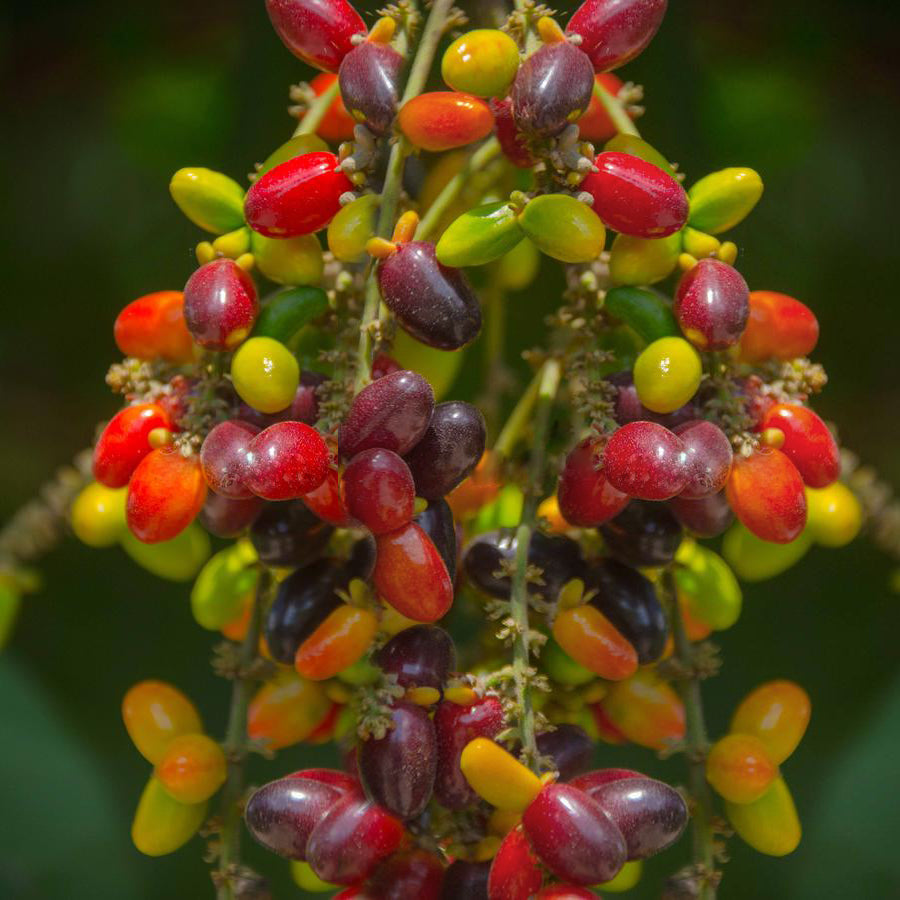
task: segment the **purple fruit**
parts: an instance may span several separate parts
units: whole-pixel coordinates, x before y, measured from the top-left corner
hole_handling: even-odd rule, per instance
[[[363,123],[376,134],[385,134],[390,128],[397,110],[399,80],[404,64],[403,58],[391,45],[374,41],[364,41],[348,53],[342,61],[339,72],[340,93],[346,108],[353,118]]]
[[[392,638],[374,655],[373,662],[389,675],[396,675],[398,684],[403,688],[420,687],[429,687],[441,689],[456,665],[456,656],[452,638],[443,628],[423,624],[404,629]]]
[[[552,731],[546,732],[537,736],[537,749],[542,756],[548,756],[553,759],[561,781],[567,781],[589,769],[593,761],[595,746],[589,735],[579,726],[562,722]]]

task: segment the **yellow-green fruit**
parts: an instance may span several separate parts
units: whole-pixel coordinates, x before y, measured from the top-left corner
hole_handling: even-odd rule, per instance
[[[304,890],[317,893],[322,892],[336,891],[341,889],[339,885],[332,884],[324,881],[318,877],[307,862],[296,860],[291,860],[290,865],[291,876],[296,885]]]
[[[274,239],[268,238],[254,231],[251,236],[251,248],[257,268],[270,280],[279,284],[293,286],[318,284],[321,280],[324,268],[324,260],[321,246],[316,236],[312,234],[286,239]]]
[[[655,341],[648,345],[636,359],[633,370],[635,389],[642,404],[653,412],[660,413],[674,412],[689,401],[698,389],[702,374],[702,368],[700,358],[695,349],[681,337],[666,337]]]
[[[539,778],[507,751],[491,740],[479,737],[469,742],[463,750],[460,759],[460,768],[473,790],[489,803],[499,809],[522,813],[539,793],[543,785]]]
[[[293,401],[299,382],[300,373],[298,361],[283,343],[268,337],[253,337],[243,343],[232,358],[231,374],[234,387],[241,399],[254,409],[264,413],[273,413],[282,411]]]
[[[498,259],[515,247],[525,236],[519,225],[515,209],[507,202],[495,202],[476,207],[454,220],[443,233],[435,248],[437,259],[441,264],[454,267],[475,266],[483,265]]]
[[[21,603],[21,598],[18,592],[10,585],[0,582],[0,648],[5,646],[11,634]]]
[[[682,542],[676,554],[676,561],[680,564],[675,573],[678,592],[686,597],[691,616],[714,630],[722,630],[731,627],[739,618],[742,605],[742,591],[734,574],[727,564],[719,555],[702,545],[687,540]]]
[[[127,531],[121,536],[121,546],[130,557],[144,569],[164,579],[181,582],[193,579],[210,554],[211,547],[209,535],[197,523],[192,523],[174,538],[168,541],[152,544],[143,543]]]
[[[155,857],[169,854],[177,850],[190,840],[199,829],[206,817],[207,803],[183,804],[173,799],[156,777],[151,777],[139,800],[132,825],[131,834],[134,845],[143,854]]]
[[[517,44],[507,33],[494,29],[476,29],[461,35],[450,45],[443,56],[441,70],[444,81],[455,90],[483,97],[503,97],[508,91],[516,75],[519,64],[519,53]]]
[[[445,396],[455,380],[465,357],[467,351],[445,351],[430,347],[417,341],[401,329],[397,329],[391,352],[392,357],[404,368],[412,370],[422,375],[432,386],[436,399],[440,399]]]
[[[376,194],[367,194],[342,207],[332,220],[327,229],[327,241],[329,249],[339,262],[354,263],[363,260],[366,255],[366,243],[375,233],[380,196]]]
[[[496,276],[499,287],[511,291],[517,291],[529,287],[537,274],[540,264],[540,254],[535,245],[527,239],[519,242],[496,263]]]
[[[313,152],[329,151],[327,143],[314,134],[302,134],[291,138],[270,154],[257,171],[257,175],[261,176],[276,166],[293,158]]]
[[[712,234],[719,234],[739,224],[753,209],[763,193],[763,181],[754,169],[734,167],[724,169],[707,175],[691,187],[688,193],[690,204],[689,224],[694,228]]]
[[[109,488],[96,482],[91,482],[77,496],[71,506],[69,516],[72,529],[76,537],[86,545],[97,548],[111,546],[118,542],[127,529],[125,514],[127,488]]]
[[[620,871],[611,881],[604,883],[598,886],[606,893],[616,893],[628,891],[637,885],[640,880],[642,873],[643,862],[640,860],[626,862]]]
[[[653,284],[666,278],[676,269],[682,248],[682,235],[680,231],[668,237],[659,239],[646,239],[621,234],[617,236],[613,242],[610,254],[610,275],[614,285],[623,285],[636,286]]]
[[[807,530],[815,543],[834,548],[845,546],[857,536],[862,526],[862,507],[853,492],[843,483],[839,481],[821,489],[806,488],[807,508]]]
[[[244,190],[237,182],[225,175],[206,168],[189,167],[178,170],[173,176],[170,183],[170,194],[183,213],[195,224],[206,231],[216,234],[223,234],[239,228],[244,224],[243,206],[244,202]]]
[[[251,249],[251,231],[247,226],[242,227],[221,235],[214,240],[211,245],[216,255],[227,257],[236,260]]]
[[[572,263],[589,262],[597,258],[604,249],[605,239],[605,226],[588,205],[567,194],[545,194],[537,197],[527,203],[519,218],[520,227],[542,252],[563,262]]]
[[[778,544],[762,540],[753,534],[739,522],[735,522],[726,533],[723,540],[722,551],[725,559],[739,578],[749,582],[762,581],[777,576],[797,563],[811,547],[813,540],[809,528],[805,529],[794,541],[784,544]]]
[[[259,557],[249,540],[241,540],[211,557],[199,573],[191,591],[191,607],[194,618],[204,629],[217,630],[237,619],[244,607],[244,602],[249,592],[254,591],[260,573],[252,565]]]
[[[787,855],[797,848],[801,839],[801,826],[791,794],[783,778],[779,776],[761,798],[749,804],[736,804],[726,800],[725,805],[727,817],[737,833],[744,841],[759,852],[767,855],[779,857]]]

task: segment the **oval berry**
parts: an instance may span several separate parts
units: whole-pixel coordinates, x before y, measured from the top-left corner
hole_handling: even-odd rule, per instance
[[[194,704],[178,689],[169,683],[153,680],[146,680],[132,686],[122,700],[121,713],[128,734],[138,750],[151,764],[155,765],[164,757],[166,749],[177,736],[203,732],[202,722]]]
[[[109,489],[125,487],[140,462],[153,450],[148,437],[154,430],[171,428],[171,422],[168,414],[160,405],[147,403],[127,407],[115,415],[105,427],[93,451],[92,470],[95,480]]]
[[[688,458],[684,443],[674,432],[652,422],[634,422],[618,428],[607,441],[603,457],[604,472],[611,485],[629,496],[647,500],[665,500],[682,492],[687,484],[689,475]]]
[[[238,420],[230,420],[219,424],[208,433],[201,446],[200,459],[208,486],[218,495],[231,499],[247,499],[255,495],[244,484],[248,460],[248,447],[253,437],[259,433],[259,429],[249,423]]]
[[[438,91],[418,95],[405,103],[399,111],[398,122],[400,129],[413,146],[432,152],[441,152],[468,145],[487,136],[493,128],[494,120],[490,107],[478,97],[453,91]]]
[[[266,0],[266,8],[275,31],[289,50],[305,63],[325,71],[336,72],[342,60],[353,48],[352,38],[357,34],[365,34],[367,30],[365,23],[351,4],[345,0]]]
[[[298,647],[294,661],[295,668],[300,675],[315,681],[320,681],[331,678],[360,660],[370,646],[378,627],[377,619],[371,611],[342,603],[330,613]]]
[[[770,358],[786,360],[809,355],[815,347],[819,337],[819,326],[816,317],[806,305],[788,295],[771,291],[752,291],[749,296],[749,317],[740,342],[740,358],[748,362],[760,362]]]
[[[580,50],[588,56],[596,71],[603,72],[618,68],[636,57],[647,47],[659,28],[667,8],[667,0],[586,0],[573,14],[566,28],[567,33],[580,35],[582,39]]]
[[[813,488],[824,488],[835,482],[840,474],[840,451],[832,434],[825,422],[812,410],[796,404],[778,404],[769,409],[761,424],[763,430],[776,429],[784,434],[784,442],[779,448],[797,468],[805,484]]]
[[[702,259],[682,277],[676,293],[673,310],[682,331],[691,343],[703,350],[722,350],[732,346],[740,340],[749,316],[749,290],[745,281],[737,270],[723,262],[713,259]]]
[[[680,495],[687,499],[700,499],[719,493],[726,483],[733,459],[733,454],[730,442],[724,432],[717,426],[705,420],[694,420],[674,427],[674,433],[682,440],[687,458],[688,482]]]
[[[568,454],[563,471],[559,478],[557,494],[560,511],[566,521],[575,526],[595,527],[613,518],[628,504],[629,496],[611,485],[600,463],[603,442],[594,438],[586,438]]]
[[[672,562],[683,537],[682,527],[668,508],[660,503],[634,500],[615,518],[600,528],[608,551],[626,564],[637,567],[662,566]]]
[[[180,291],[161,291],[140,297],[127,305],[115,319],[114,336],[118,348],[124,355],[146,360],[158,358],[177,363],[184,363],[192,361],[194,353],[193,339],[186,325],[184,315],[184,294]]]
[[[752,691],[744,698],[736,710],[731,723],[731,732],[754,735],[763,743],[774,764],[780,765],[793,753],[806,731],[811,715],[811,702],[808,694],[801,686],[791,681],[781,679],[765,683]]]
[[[638,658],[633,646],[596,607],[588,604],[564,610],[557,615],[553,625],[553,635],[558,644],[575,660],[602,678],[612,681],[628,678],[637,670]]]
[[[259,306],[256,288],[251,277],[232,260],[223,258],[212,261],[196,270],[185,285],[184,294],[184,316],[188,329],[196,342],[207,349],[218,350],[229,350],[234,348],[250,334],[258,313]]]
[[[361,43],[347,54],[340,66],[340,91],[349,113],[356,121],[364,123],[373,133],[380,135],[388,131],[396,114],[399,92],[399,82],[405,59],[389,44],[369,40]]]

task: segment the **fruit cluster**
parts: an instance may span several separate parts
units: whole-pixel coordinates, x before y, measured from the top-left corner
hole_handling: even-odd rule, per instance
[[[831,429],[807,404],[825,376],[807,357],[819,339],[811,309],[785,294],[750,288],[736,267],[737,245],[719,237],[749,216],[764,188],[752,168],[725,168],[683,186],[684,174],[636,132],[638,89],[610,73],[644,51],[664,18],[666,0],[585,0],[563,28],[530,0],[518,1],[505,27],[455,33],[439,65],[447,90],[424,91],[440,39],[463,20],[447,0],[434,0],[423,28],[414,2],[392,5],[370,29],[346,0],[267,0],[268,15],[286,47],[321,74],[290,92],[301,120],[294,136],[257,166],[248,190],[227,176],[198,166],[176,171],[169,188],[176,205],[207,235],[183,290],[154,292],[125,306],[114,323],[115,342],[125,357],[107,379],[126,400],[95,441],[93,478],[70,507],[72,530],[91,547],[120,543],[137,562],[161,577],[193,583],[189,602],[196,623],[227,638],[215,665],[235,683],[225,747],[205,736],[194,706],[171,685],[146,681],[129,690],[122,708],[128,733],[155,769],[134,819],[133,842],[145,854],[171,853],[201,828],[209,798],[225,783],[220,814],[207,824],[221,897],[264,896],[238,856],[240,815],[257,841],[289,860],[299,886],[348,898],[575,898],[628,888],[640,878],[641,861],[673,844],[693,816],[695,860],[675,878],[698,898],[715,896],[721,845],[709,784],[721,796],[736,833],[760,852],[781,856],[798,845],[800,822],[778,768],[797,745],[809,719],[809,698],[789,681],[764,684],[742,702],[727,735],[708,748],[698,683],[717,669],[710,633],[732,627],[741,614],[743,580],[769,579],[797,561],[813,543],[836,547],[850,542],[863,524],[859,501],[840,479],[842,462]],[[501,362],[507,307],[525,303],[542,255],[563,263],[567,283],[544,347],[529,355],[537,371],[501,429],[497,417],[508,377]],[[333,741],[344,751],[344,769],[302,769],[246,793],[242,766],[247,753]],[[594,768],[626,745],[688,756],[691,778],[685,794],[629,768]],[[490,355],[483,408],[443,397],[481,332]],[[432,160],[424,179],[405,176],[422,159]],[[722,555],[700,542],[723,535]]]

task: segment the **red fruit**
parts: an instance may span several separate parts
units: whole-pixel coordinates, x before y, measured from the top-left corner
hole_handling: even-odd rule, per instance
[[[738,519],[757,537],[774,543],[787,543],[797,538],[805,526],[807,509],[803,481],[796,467],[783,452],[771,448],[764,448],[747,457],[739,456],[735,458],[726,488],[727,498]]]
[[[633,422],[619,428],[608,440],[603,457],[605,475],[611,485],[631,497],[647,500],[664,500],[681,493],[687,483],[689,475],[687,455],[683,441],[669,429],[652,422]]]
[[[687,221],[689,209],[687,194],[678,181],[658,167],[638,157],[625,153],[611,151],[600,153],[594,160],[599,172],[588,174],[579,187],[593,197],[592,209],[607,226],[623,234],[645,238],[662,238],[679,231]]]
[[[270,238],[287,238],[313,233],[325,227],[340,209],[340,196],[353,189],[353,185],[342,171],[335,171],[340,163],[334,154],[327,152],[312,152],[283,162],[264,174],[250,187],[245,200],[245,215],[248,225],[256,231]]]
[[[325,440],[311,427],[299,422],[281,422],[268,427],[253,438],[248,447],[248,458],[245,483],[254,494],[268,500],[286,500],[298,498],[314,490],[322,484],[329,472],[330,456]]]
[[[301,60],[314,67],[325,71],[336,72],[343,58],[353,47],[352,39],[355,34],[365,34],[367,30],[364,22],[356,10],[345,0],[266,0],[267,11],[275,31],[290,51]]]
[[[689,499],[701,499],[718,493],[725,486],[732,463],[733,455],[731,444],[728,438],[722,430],[711,422],[700,420],[694,420],[675,427],[673,431],[683,442],[687,456],[688,474],[688,481],[680,496]]]
[[[306,847],[307,860],[315,873],[325,881],[338,884],[354,884],[368,877],[381,861],[397,850],[403,840],[404,830],[400,822],[375,804],[353,797],[349,797],[330,809],[313,829]]]
[[[194,343],[185,323],[183,310],[184,294],[179,291],[161,291],[143,296],[128,304],[117,316],[114,327],[114,337],[118,348],[125,355],[145,360],[162,359],[177,363],[191,362],[194,354]]]
[[[600,806],[585,793],[569,784],[556,783],[545,786],[524,813],[522,821],[525,833],[539,858],[559,878],[580,885],[589,885],[611,880],[626,862],[626,844],[621,832],[607,817]]]
[[[608,140],[617,134],[618,130],[610,118],[604,106],[596,96],[592,95],[588,109],[582,117],[577,121],[581,137],[587,140],[598,142]],[[623,81],[613,74],[597,74],[595,79],[600,88],[615,98],[623,86]]]
[[[760,362],[770,358],[786,360],[809,355],[815,347],[819,337],[819,327],[816,317],[806,305],[788,295],[771,291],[754,291],[749,294],[750,311],[748,321],[740,343],[740,358],[747,362]]]
[[[395,360],[386,354],[382,353],[374,357],[371,368],[371,376],[373,382],[385,376],[401,370],[402,366]]]
[[[598,467],[603,441],[596,438],[586,438],[569,453],[558,483],[557,498],[561,514],[572,526],[595,527],[615,517],[627,504],[630,497],[610,485],[602,466]]]
[[[285,778],[303,778],[323,783],[335,787],[343,793],[363,797],[361,786],[356,778],[345,772],[333,769],[315,767],[298,771],[285,776]]]
[[[236,537],[252,524],[263,509],[263,500],[254,496],[249,499],[236,500],[223,497],[210,490],[198,517],[200,524],[209,532],[217,537],[226,538]]]
[[[154,543],[172,539],[195,519],[206,499],[207,487],[198,455],[185,456],[174,446],[168,445],[153,451],[146,456],[134,472],[128,486],[126,513],[128,527],[135,536],[144,543]]]
[[[216,425],[207,435],[201,447],[200,458],[207,484],[217,494],[230,499],[248,499],[254,496],[244,483],[248,464],[248,448],[253,437],[259,433],[260,429],[246,422],[238,420],[230,420]]]
[[[596,71],[605,72],[618,68],[638,56],[650,43],[661,23],[667,8],[667,0],[586,0],[573,14],[566,28],[567,33],[579,34],[582,38],[580,49],[588,55]]]
[[[813,488],[824,488],[836,481],[840,473],[840,453],[836,442],[824,421],[810,409],[796,404],[777,404],[769,410],[762,423],[762,429],[776,429],[784,433],[784,443],[779,449],[796,467],[806,485]]]
[[[230,259],[222,258],[211,261],[197,269],[184,287],[184,315],[187,326],[195,341],[203,347],[212,350],[232,350],[248,336],[254,325],[259,309],[258,297],[254,282],[247,272]]]
[[[343,480],[347,505],[350,514],[377,535],[396,530],[411,520],[414,512],[415,488],[411,471],[401,457],[389,450],[371,449],[355,455],[344,471]]]
[[[509,832],[503,840],[492,863],[488,883],[488,900],[529,900],[542,887],[543,875],[536,856],[532,851],[521,827],[520,825]]]
[[[680,279],[674,302],[673,311],[679,326],[687,339],[701,350],[722,350],[732,346],[740,340],[747,323],[749,312],[749,290],[743,277],[732,266],[715,259],[707,258],[701,260]]]
[[[495,133],[504,154],[511,163],[520,168],[531,168],[537,161],[528,150],[525,136],[517,128],[512,111],[512,101],[508,97],[500,100],[492,99],[490,105],[495,121]]]
[[[438,756],[437,771],[434,787],[435,796],[442,805],[451,810],[460,810],[477,802],[478,797],[463,774],[460,765],[460,757],[466,745],[477,737],[494,738],[504,728],[504,716],[501,702],[496,697],[485,697],[466,706],[443,700],[435,710],[434,721],[437,737]]]
[[[422,94],[406,102],[399,111],[398,122],[401,131],[414,146],[431,152],[440,152],[464,146],[486,137],[493,130],[494,120],[490,107],[484,100],[468,94],[452,91],[438,91]]]
[[[366,887],[365,896],[385,900],[440,900],[444,875],[444,868],[439,859],[433,854],[420,849],[414,849],[409,851],[395,855],[380,866]]]
[[[105,427],[95,447],[93,457],[93,475],[96,480],[107,487],[118,488],[126,485],[140,462],[152,451],[149,439],[150,432],[160,428],[171,429],[170,418],[160,405],[147,403],[127,407],[115,415]]]
[[[347,110],[342,98],[339,93],[334,99],[316,130],[317,135],[328,142],[336,143],[351,139],[356,122]],[[316,96],[320,96],[333,84],[337,77],[333,74],[322,73],[314,77],[309,84]]]
[[[438,550],[426,533],[415,523],[411,522],[398,530],[376,537],[377,555],[373,577],[375,586],[382,599],[404,615],[418,622],[435,622],[447,613],[453,603],[453,588],[450,576]]]
[[[619,768],[606,768],[585,773],[574,778],[569,782],[572,786],[589,794],[595,789],[610,782],[626,779],[647,777],[641,773],[634,770]]]
[[[330,467],[321,485],[301,498],[306,506],[317,516],[325,522],[340,527],[345,527],[351,522],[350,515],[346,507],[341,493],[340,478],[336,469]]]
[[[601,740],[608,744],[617,745],[621,745],[627,743],[628,739],[625,735],[610,719],[601,705],[598,703],[590,706],[594,723]]]

